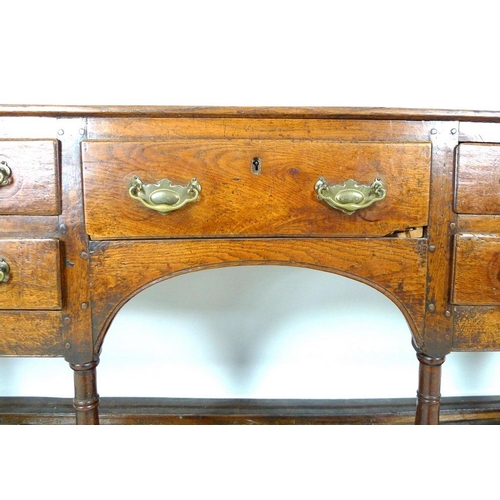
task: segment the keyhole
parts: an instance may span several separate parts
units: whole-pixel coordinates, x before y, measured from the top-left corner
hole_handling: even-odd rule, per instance
[[[257,175],[261,173],[261,159],[258,157],[256,157],[252,159],[251,165],[251,169],[252,173]]]

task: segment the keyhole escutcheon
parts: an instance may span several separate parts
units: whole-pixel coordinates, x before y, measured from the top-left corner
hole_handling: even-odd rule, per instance
[[[257,175],[261,173],[262,165],[262,163],[261,158],[257,157],[255,157],[252,159],[251,166],[251,170],[253,174]]]

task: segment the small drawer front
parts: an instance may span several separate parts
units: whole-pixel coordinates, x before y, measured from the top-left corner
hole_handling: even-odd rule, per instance
[[[57,141],[51,140],[0,140],[0,214],[7,215],[58,215],[60,211],[59,174]]]
[[[453,303],[459,305],[495,305],[500,304],[500,237],[480,235],[464,235],[456,236],[455,243],[455,271],[453,295]]]
[[[457,164],[455,209],[457,213],[470,214],[500,215],[500,145],[492,144],[479,144],[465,143],[458,146]]]
[[[61,310],[60,260],[59,241],[54,239],[0,239],[0,310]]]
[[[93,239],[224,236],[270,236],[274,235],[303,236],[357,235],[380,236],[411,227],[427,225],[428,214],[431,146],[427,143],[342,143],[326,140],[315,140],[173,139],[165,142],[113,142],[87,141],[82,144],[85,208],[87,231]],[[130,197],[129,186],[135,176],[152,190],[151,185],[167,179],[177,186],[185,186],[194,177],[201,187],[198,200],[165,215]],[[346,185],[342,195],[350,196],[354,182],[369,187],[379,178],[386,188],[386,197],[349,215],[320,201],[315,186],[322,177],[330,185]],[[176,197],[163,191],[159,197],[167,201],[169,196]]]

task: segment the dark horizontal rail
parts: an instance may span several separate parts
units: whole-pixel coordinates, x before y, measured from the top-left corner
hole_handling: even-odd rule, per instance
[[[386,425],[390,424],[401,425],[413,424],[415,413],[415,400],[410,398],[394,399],[314,400],[295,400],[275,399],[269,400],[225,399],[145,398],[101,398],[100,417],[101,424],[147,424],[151,425],[170,424],[215,424],[219,425],[232,424],[240,425],[253,424],[317,425],[321,424],[336,425]],[[0,424],[6,425],[27,424],[75,424],[72,400],[67,398],[23,397],[2,397],[0,401]],[[500,424],[500,396],[443,398],[440,424]]]

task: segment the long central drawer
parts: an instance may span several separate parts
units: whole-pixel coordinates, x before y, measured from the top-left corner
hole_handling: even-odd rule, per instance
[[[173,139],[153,142],[83,141],[82,146],[86,229],[92,239],[242,236],[383,236],[412,227],[428,225],[431,144],[427,143],[384,143],[380,142],[350,143],[324,140]],[[319,184],[327,185],[339,203],[352,202],[360,206],[355,212],[332,206],[319,197]],[[383,186],[384,195],[372,195],[378,182]],[[372,196],[376,199],[368,206],[363,203]],[[157,210],[160,205],[166,213]]]

